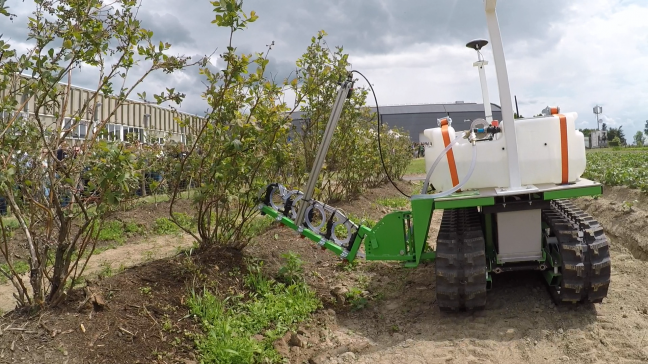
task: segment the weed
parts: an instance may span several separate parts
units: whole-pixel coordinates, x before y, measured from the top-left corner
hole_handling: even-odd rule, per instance
[[[368,304],[368,300],[364,297],[362,292],[360,289],[352,287],[346,294],[346,298],[351,305],[353,312],[364,308]]]
[[[352,213],[348,213],[347,215],[349,219],[350,220],[355,223],[359,225],[363,225],[372,228],[376,225],[376,221],[370,218],[365,214],[364,215],[364,212],[362,216],[356,215]]]
[[[152,291],[152,288],[150,286],[147,286],[143,287],[139,287],[140,292],[145,295],[151,295]]]
[[[247,225],[246,233],[245,235],[250,238],[256,237],[256,236],[260,235],[269,229],[272,224],[273,224],[274,220],[268,218],[263,216],[257,216],[249,221]]]
[[[181,228],[172,220],[166,217],[156,218],[154,225],[153,230],[156,234],[161,235],[166,235],[177,234],[181,232]],[[184,213],[174,213],[174,216],[179,225],[190,231],[195,231],[196,223],[194,218]]]
[[[224,363],[281,362],[281,358],[272,345],[273,341],[283,336],[291,327],[307,318],[309,314],[322,305],[314,293],[304,282],[288,285],[265,278],[260,274],[260,270],[252,267],[247,280],[254,289],[259,289],[247,300],[221,299],[206,290],[201,296],[193,289],[188,300],[190,310],[201,322],[205,335],[200,335],[195,341],[203,362]],[[264,340],[258,341],[252,336],[264,331]]]
[[[351,262],[346,261],[342,261],[338,263],[337,262],[337,267],[341,269],[346,272],[349,272],[357,270],[356,269],[359,265],[359,260],[355,260]]]
[[[167,235],[176,234],[180,232],[180,228],[172,221],[169,218],[163,217],[155,219],[153,230],[156,234],[161,235]]]
[[[376,202],[381,205],[392,208],[397,209],[403,208],[409,205],[409,200],[403,197],[397,197],[395,198],[390,198],[378,199]]]
[[[197,224],[194,218],[184,213],[175,212],[173,215],[179,224],[181,226],[188,230],[193,231],[195,231]]]
[[[165,315],[165,318],[162,324],[162,329],[165,331],[169,332],[172,330],[173,326],[172,322],[169,317]]]
[[[635,200],[631,201],[623,201],[622,207],[624,211],[629,212],[633,211],[633,207],[637,202],[638,204],[638,200]]]
[[[144,260],[145,262],[149,262],[153,260],[154,258],[154,251],[150,250],[144,252]]]
[[[12,217],[3,217],[1,218],[5,229],[8,231],[12,231],[17,229],[20,228],[20,224],[16,218]]]
[[[17,260],[12,262],[12,264],[16,274],[20,275],[25,273],[29,271],[30,269],[29,264],[26,262],[21,260]],[[0,264],[0,269],[5,270],[3,271],[9,272],[9,265],[6,263],[2,263],[4,264]],[[0,275],[0,283],[6,283],[8,278],[3,275]]]
[[[412,159],[405,172],[405,174],[424,174],[426,173],[425,164],[425,159],[423,158],[415,158],[417,159]]]
[[[298,282],[303,281],[303,261],[301,260],[299,255],[291,251],[290,250],[287,254],[282,254],[282,258],[286,260],[286,264],[281,267],[278,273],[279,279],[285,283],[289,284],[293,284]]]
[[[141,234],[145,231],[143,226],[133,222],[126,222],[124,227],[124,231],[127,233],[132,234]]]
[[[107,278],[112,276],[113,274],[111,263],[107,261],[103,261],[100,265],[102,268],[98,274],[99,278]]]
[[[122,222],[112,220],[114,221],[107,221],[103,224],[98,236],[98,240],[103,241],[114,241],[120,244],[124,243],[124,226]]]

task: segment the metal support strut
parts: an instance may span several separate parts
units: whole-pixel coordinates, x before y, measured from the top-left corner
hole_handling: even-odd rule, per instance
[[[332,137],[342,112],[345,101],[350,95],[350,91],[353,87],[353,83],[352,74],[348,72],[347,79],[342,82],[339,90],[322,140],[309,176],[304,197],[299,201],[300,203],[295,223],[298,226],[302,226],[307,209],[312,198],[315,187],[323,164],[331,142]]]

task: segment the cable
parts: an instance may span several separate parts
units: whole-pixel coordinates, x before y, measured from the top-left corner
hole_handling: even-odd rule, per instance
[[[407,198],[411,198],[411,196],[401,191],[391,178],[388,173],[387,169],[384,162],[381,145],[380,138],[380,132],[381,120],[380,116],[379,107],[376,94],[371,84],[367,78],[360,72],[352,69],[351,73],[352,72],[356,73],[363,77],[369,86],[373,94],[376,105],[376,111],[378,119],[377,122],[378,127],[377,136],[379,153],[382,165],[386,175],[388,179],[391,183],[401,194]]]

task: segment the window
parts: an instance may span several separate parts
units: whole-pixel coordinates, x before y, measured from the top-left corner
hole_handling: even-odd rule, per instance
[[[117,124],[106,124],[104,128],[102,130],[100,134],[99,138],[105,140],[117,141],[121,141],[122,139],[122,126]]]
[[[67,138],[78,139],[85,139],[87,134],[87,127],[86,122],[82,120],[73,127],[75,123],[71,118],[64,118],[64,124],[62,132],[64,132],[71,128],[73,129],[68,133]]]
[[[131,142],[138,141],[142,142],[143,140],[143,129],[139,128],[130,127],[126,127],[125,129],[124,127],[124,140],[127,141]]]

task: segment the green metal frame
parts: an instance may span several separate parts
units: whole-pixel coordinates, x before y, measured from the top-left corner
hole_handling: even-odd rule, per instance
[[[387,214],[371,229],[363,225],[359,227],[354,239],[349,248],[340,246],[309,229],[297,226],[294,221],[268,206],[262,204],[261,211],[265,214],[313,241],[323,248],[351,262],[357,257],[361,244],[365,243],[365,259],[370,260],[397,261],[403,262],[405,267],[413,268],[418,266],[421,262],[434,261],[437,253],[427,244],[428,234],[434,210],[490,206],[495,205],[495,197],[483,196],[476,190],[454,194],[443,198],[435,199],[425,194],[411,196],[411,211],[397,211]],[[561,189],[556,191],[536,192],[534,196],[547,200],[599,195],[602,194],[602,185]],[[484,213],[484,224],[487,255],[489,262],[488,272],[500,264],[497,259],[493,227],[493,215]],[[551,267],[560,266],[560,261],[550,254],[547,244],[543,241],[543,258],[539,263],[547,262]],[[545,277],[551,285],[559,281],[560,277],[551,270],[545,271]]]

